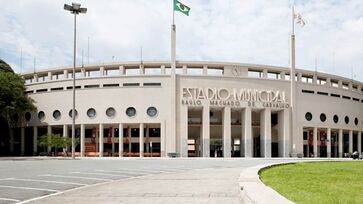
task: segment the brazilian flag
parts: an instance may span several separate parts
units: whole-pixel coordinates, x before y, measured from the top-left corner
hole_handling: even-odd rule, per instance
[[[189,14],[190,8],[187,6],[183,4],[177,0],[174,0],[174,9],[175,11],[179,11],[188,16],[189,16]]]

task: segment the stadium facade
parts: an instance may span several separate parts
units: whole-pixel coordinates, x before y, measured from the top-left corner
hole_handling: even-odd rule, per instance
[[[76,136],[80,141],[76,148],[77,156],[108,156],[165,157],[169,156],[192,157],[286,157],[294,156],[313,157],[342,157],[355,151],[362,152],[363,108],[363,91],[362,83],[350,79],[328,74],[296,69],[295,78],[295,90],[291,91],[290,68],[260,65],[233,63],[176,61],[175,75],[171,69],[171,63],[166,62],[133,62],[87,65],[76,68]],[[11,131],[10,142],[10,150],[21,155],[35,155],[52,149],[43,150],[37,146],[37,139],[44,134],[53,133],[67,137],[71,136],[72,82],[72,66],[22,74],[26,84],[26,94],[34,100],[38,110],[33,113],[26,113],[20,125]],[[296,120],[292,120],[291,93],[296,93]]]

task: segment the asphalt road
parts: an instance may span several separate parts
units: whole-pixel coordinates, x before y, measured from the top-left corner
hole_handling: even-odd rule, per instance
[[[125,179],[153,174],[159,174],[167,172],[179,172],[198,169],[208,169],[247,167],[263,164],[272,160],[262,159],[204,159],[200,158],[196,159],[126,159],[112,158],[78,159],[74,160],[68,159],[40,158],[9,159],[3,158],[0,161],[0,203],[20,203],[29,201],[40,197],[63,192],[72,189]],[[286,161],[286,159],[275,159],[272,161]]]

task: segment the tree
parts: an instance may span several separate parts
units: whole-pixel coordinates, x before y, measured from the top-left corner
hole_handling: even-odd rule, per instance
[[[34,111],[37,109],[33,104],[33,100],[28,97],[24,94],[25,90],[24,80],[19,75],[15,73],[7,63],[0,59],[0,131],[2,134],[0,138],[0,146],[1,150],[0,154],[8,154],[5,149],[9,149],[9,134],[8,136],[9,129],[18,125],[22,125],[24,119],[23,115],[28,111]]]
[[[38,146],[43,147],[44,153],[47,147],[55,148],[55,154],[57,157],[58,151],[58,149],[63,148],[67,148],[65,147],[72,145],[71,138],[67,137],[62,137],[61,135],[57,134],[48,134],[41,136],[38,140]]]

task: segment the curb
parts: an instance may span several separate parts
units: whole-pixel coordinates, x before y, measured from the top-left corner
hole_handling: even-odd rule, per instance
[[[244,170],[240,173],[239,182],[241,198],[244,203],[249,204],[262,203],[275,204],[273,203],[280,204],[290,204],[294,203],[281,195],[271,188],[265,185],[260,179],[258,174],[261,169],[271,167],[277,165],[292,163],[297,163],[295,162],[281,162],[275,163],[260,165],[248,168]]]

